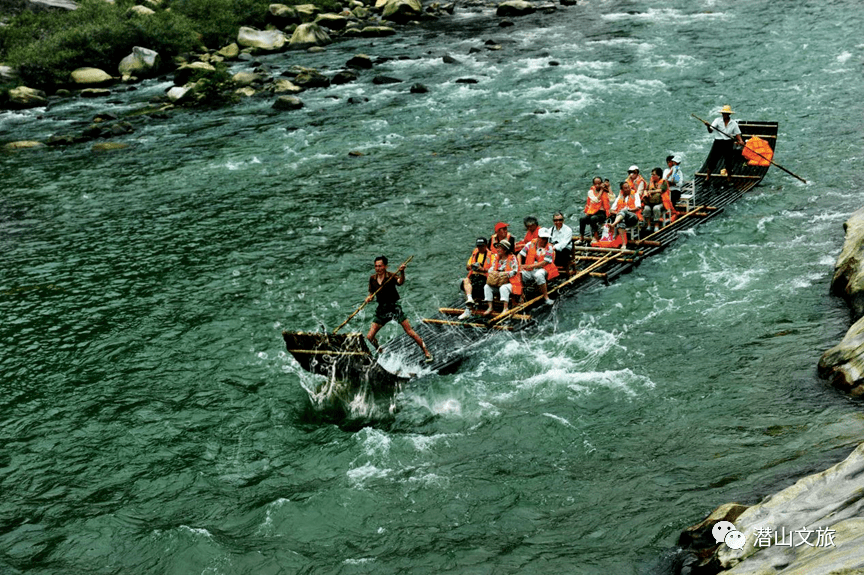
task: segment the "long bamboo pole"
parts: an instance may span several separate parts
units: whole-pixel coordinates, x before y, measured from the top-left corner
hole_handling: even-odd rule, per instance
[[[372,295],[369,299],[365,300],[344,322],[334,329],[333,334],[335,334],[343,327],[372,300],[377,293],[390,281],[398,275],[398,271],[393,273],[390,277],[386,279]],[[399,266],[401,268],[407,265],[414,257],[412,254],[405,262]]]

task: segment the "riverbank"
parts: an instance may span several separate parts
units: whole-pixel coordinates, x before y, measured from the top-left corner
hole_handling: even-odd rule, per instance
[[[802,478],[793,485],[750,507],[731,502],[715,509],[706,519],[682,532],[678,542],[684,550],[678,569],[679,575],[713,575],[722,571],[731,575],[760,574],[810,575],[864,572],[864,446],[863,442],[846,459],[824,471]],[[831,284],[832,294],[844,299],[849,306],[853,323],[842,342],[822,355],[818,365],[819,375],[856,400],[864,395],[864,260],[864,208],[854,213],[844,224],[845,238],[842,250],[837,259]],[[725,531],[717,531],[719,522],[728,522],[740,535],[741,547],[724,538]]]

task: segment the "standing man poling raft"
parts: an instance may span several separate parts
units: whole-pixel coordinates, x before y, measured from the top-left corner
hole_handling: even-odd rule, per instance
[[[366,303],[372,301],[373,297],[377,298],[378,306],[367,338],[377,350],[381,351],[376,335],[381,328],[392,319],[400,324],[406,333],[416,341],[425,355],[427,364],[433,361],[433,357],[426,347],[421,337],[413,330],[407,317],[398,302],[400,298],[396,286],[404,284],[405,278],[404,272],[405,264],[400,265],[396,273],[389,273],[386,268],[388,261],[385,255],[376,258],[374,262],[375,274],[371,275],[369,281],[369,295],[366,299]]]
[[[724,167],[719,174],[727,178],[731,177],[731,167],[735,159],[735,152],[734,147],[736,143],[741,146],[745,145],[737,121],[731,119],[731,115],[735,113],[727,103],[720,111],[721,117],[714,120],[711,125],[707,126],[708,132],[714,134],[714,141],[706,162],[706,181],[710,181],[713,171],[718,165],[722,157],[724,161]]]

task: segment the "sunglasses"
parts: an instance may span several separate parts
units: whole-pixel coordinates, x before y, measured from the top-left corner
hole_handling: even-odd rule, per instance
[[[561,219],[553,219],[553,222],[562,222],[565,220]]]

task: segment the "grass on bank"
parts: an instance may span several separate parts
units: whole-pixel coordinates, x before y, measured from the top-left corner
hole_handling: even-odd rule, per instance
[[[160,55],[162,62],[169,65],[174,56],[196,50],[202,46],[218,48],[236,40],[239,27],[244,25],[264,28],[270,0],[165,0],[155,14],[148,16],[128,15],[128,10],[136,4],[136,0],[117,0],[112,4],[105,0],[80,0],[78,9],[73,11],[22,12],[0,28],[0,61],[17,69],[23,84],[33,87],[54,87],[68,82],[70,72],[79,67],[97,67],[115,75],[121,59],[130,54],[134,45],[156,50]],[[329,11],[339,7],[335,0],[289,0],[284,4],[314,3]]]

